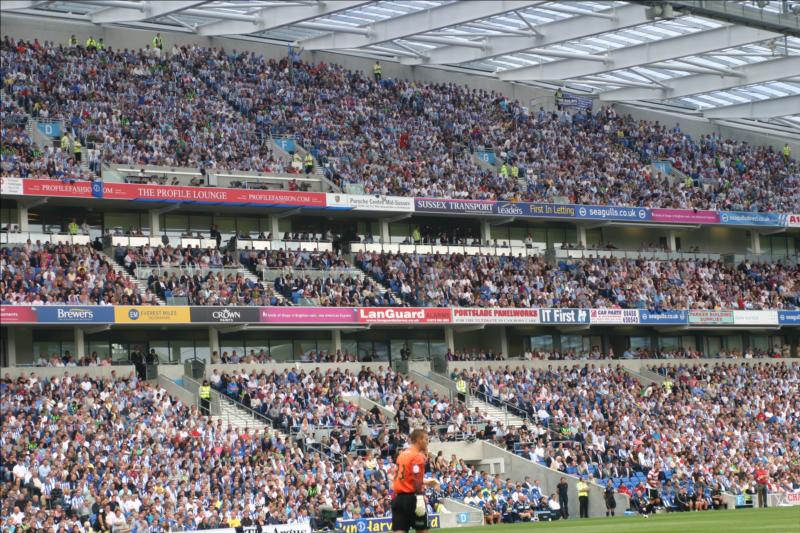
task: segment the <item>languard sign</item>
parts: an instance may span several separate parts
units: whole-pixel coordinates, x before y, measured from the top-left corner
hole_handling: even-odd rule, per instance
[[[274,207],[381,212],[418,213],[549,219],[596,220],[673,224],[678,223],[689,224],[764,227],[800,227],[800,214],[763,213],[634,207],[628,206],[610,206],[438,198],[421,198],[375,195],[357,195],[278,190],[260,190],[213,187],[201,187],[56,180],[5,177],[0,180],[0,193],[5,196],[24,196],[99,199],[110,200],[132,200],[142,202],[166,202],[194,204]]]
[[[114,324],[139,325],[220,324],[327,325],[436,325],[451,324],[524,325],[585,325],[608,326],[640,325],[646,327],[681,325],[694,328],[736,326],[797,326],[800,322],[800,311],[676,310],[658,312],[633,309],[525,308],[395,307],[314,307],[289,306],[285,307],[225,306],[82,306],[78,305],[26,306],[1,305],[0,320],[4,324]]]

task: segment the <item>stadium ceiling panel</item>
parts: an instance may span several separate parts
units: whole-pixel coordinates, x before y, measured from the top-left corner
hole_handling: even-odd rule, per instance
[[[100,24],[191,32],[207,36],[240,36],[275,43],[283,42],[307,50],[333,50],[436,68],[458,68],[508,81],[552,88],[557,87],[597,96],[601,101],[668,104],[670,109],[721,120],[756,119],[786,128],[800,126],[800,0],[744,1],[636,1],[590,0],[578,2],[538,0],[525,1],[387,0],[383,1],[259,0],[131,1],[127,0],[35,1],[2,0],[0,9],[37,16],[72,18]]]

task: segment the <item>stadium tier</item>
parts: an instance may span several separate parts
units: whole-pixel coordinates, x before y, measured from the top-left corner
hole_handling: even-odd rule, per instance
[[[0,2],[0,530],[92,533],[373,533],[569,520],[571,532],[708,511],[681,529],[711,531],[722,515],[800,505],[800,42],[793,2]]]

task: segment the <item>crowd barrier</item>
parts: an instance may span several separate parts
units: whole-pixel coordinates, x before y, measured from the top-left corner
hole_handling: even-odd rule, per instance
[[[102,306],[58,305],[36,306],[2,305],[0,309],[0,319],[4,325],[11,324],[193,324],[260,323],[278,325],[448,325],[471,324],[504,325],[629,325],[719,327],[760,327],[800,326],[800,310],[678,310],[658,312],[634,309],[511,308],[391,307],[328,307],[294,306],[263,307],[249,306]]]

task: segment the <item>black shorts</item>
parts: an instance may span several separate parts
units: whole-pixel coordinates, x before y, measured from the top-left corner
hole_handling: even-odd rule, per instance
[[[391,511],[392,509],[392,531],[408,531],[412,529],[416,531],[424,530],[428,530],[427,511],[425,516],[420,517],[416,515],[416,495],[412,494],[402,493],[396,495],[392,502]]]

